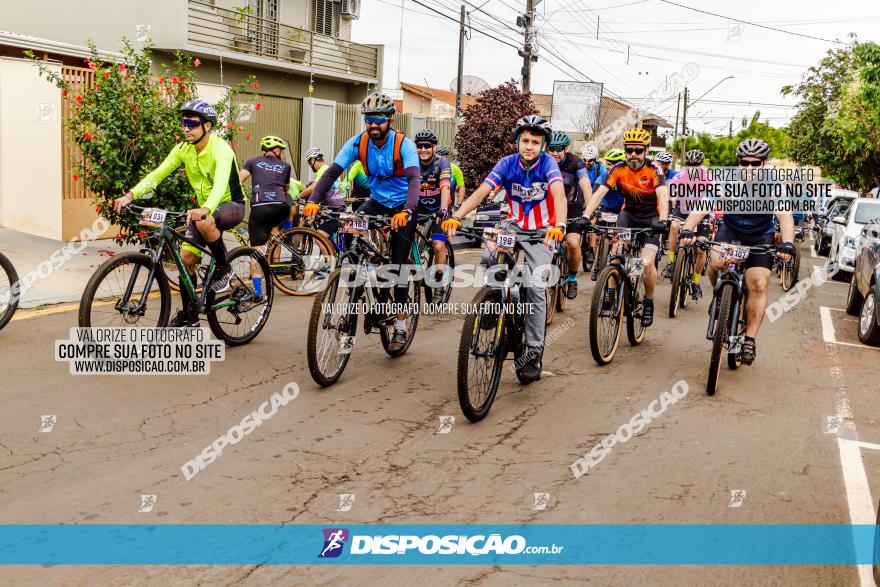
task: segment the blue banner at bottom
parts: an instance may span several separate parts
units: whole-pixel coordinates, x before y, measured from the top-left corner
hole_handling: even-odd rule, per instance
[[[873,564],[877,550],[877,526],[871,525],[377,525],[31,525],[0,525],[0,564],[178,565],[329,564],[431,564],[698,565],[837,565]]]

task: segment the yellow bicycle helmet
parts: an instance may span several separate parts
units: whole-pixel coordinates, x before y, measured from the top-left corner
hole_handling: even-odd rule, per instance
[[[260,142],[260,146],[263,151],[267,151],[276,148],[280,147],[282,149],[286,149],[286,144],[284,140],[275,136],[269,135],[262,138]]]
[[[650,143],[650,134],[647,130],[640,128],[635,128],[626,132],[623,138],[624,145],[632,144],[645,146],[647,147]]]
[[[614,163],[626,160],[625,159],[625,152],[621,149],[611,149],[606,152],[604,157],[605,161],[609,163]]]

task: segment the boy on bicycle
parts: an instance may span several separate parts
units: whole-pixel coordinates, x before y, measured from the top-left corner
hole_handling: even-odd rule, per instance
[[[504,187],[510,210],[509,220],[513,220],[520,229],[529,230],[549,228],[544,244],[521,243],[525,257],[526,271],[534,276],[538,267],[551,265],[553,254],[549,243],[562,241],[566,231],[567,203],[561,172],[555,160],[545,151],[552,134],[549,122],[541,116],[530,115],[517,120],[515,137],[519,152],[502,158],[474,193],[463,202],[457,212],[441,224],[451,238],[461,225],[461,218],[475,209],[495,188]],[[524,383],[540,380],[546,323],[546,297],[543,289],[547,285],[533,280],[528,289],[528,302],[533,310],[525,316],[525,348],[517,359],[518,375]],[[490,265],[495,261],[487,251],[481,260],[484,265]]]

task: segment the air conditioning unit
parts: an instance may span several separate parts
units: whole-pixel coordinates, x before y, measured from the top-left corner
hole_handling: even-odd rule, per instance
[[[361,0],[342,0],[341,5],[341,14],[344,18],[353,19],[359,19],[361,7]]]

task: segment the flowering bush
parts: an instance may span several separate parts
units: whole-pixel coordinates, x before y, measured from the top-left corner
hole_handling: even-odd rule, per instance
[[[468,191],[472,191],[478,187],[499,159],[516,151],[514,136],[516,121],[523,116],[537,113],[529,94],[522,94],[514,81],[510,81],[481,93],[475,104],[466,109],[463,114],[463,121],[456,134],[455,143],[457,159],[464,175]]]
[[[66,130],[82,152],[82,161],[75,164],[69,172],[89,190],[96,194],[96,211],[121,228],[119,242],[139,241],[138,219],[132,215],[117,215],[110,202],[137,184],[139,180],[161,163],[175,144],[183,140],[179,107],[188,100],[196,96],[196,69],[202,62],[177,51],[172,65],[161,64],[161,72],[156,76],[151,69],[152,52],[150,46],[136,52],[127,40],[123,40],[122,62],[103,63],[94,44],[90,42],[91,57],[85,60],[88,67],[96,73],[94,86],[82,88],[69,82],[28,51],[27,56],[35,62],[41,75],[61,89],[62,99],[72,100],[70,116],[65,121]],[[149,205],[179,211],[193,207],[194,195],[184,173],[180,172],[170,176],[155,189]],[[229,90],[222,101],[215,105],[220,121],[234,120],[234,96],[257,81],[252,77]],[[227,141],[233,141],[237,130],[236,125],[219,122],[215,131]]]

